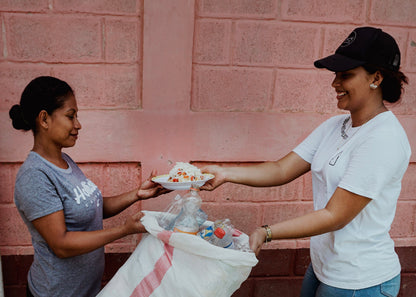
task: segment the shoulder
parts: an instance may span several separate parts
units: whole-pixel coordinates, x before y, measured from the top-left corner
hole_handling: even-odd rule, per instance
[[[71,157],[67,154],[62,152],[62,158],[67,161],[70,161],[71,163],[75,163]]]
[[[332,116],[323,122],[316,128],[315,129],[313,134],[319,135],[320,134],[324,133],[325,135],[330,132],[334,130],[339,129],[347,119],[351,117],[347,114],[342,114],[340,115]]]
[[[33,152],[30,152],[26,159],[20,168],[17,175],[16,180],[17,181],[18,181],[23,178],[28,177],[35,176],[39,174],[40,173],[44,174],[45,168],[46,167],[44,163],[39,155]]]
[[[383,142],[387,143],[388,142],[410,148],[410,146],[407,135],[399,120],[397,118],[392,112],[389,111],[379,115],[375,120],[374,123],[371,123],[370,128],[371,133],[369,133],[369,138],[378,139]]]
[[[348,114],[343,114],[339,115],[333,116],[326,120],[320,125],[323,127],[328,127],[341,126],[344,122],[345,121],[350,118],[350,115]]]
[[[366,128],[366,132],[363,136],[363,143],[374,148],[374,153],[377,154],[390,155],[399,153],[406,159],[410,158],[411,150],[407,135],[404,129],[395,115],[391,112],[386,112],[376,117]]]

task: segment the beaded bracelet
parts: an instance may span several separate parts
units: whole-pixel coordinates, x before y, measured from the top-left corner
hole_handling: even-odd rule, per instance
[[[272,235],[271,228],[267,225],[263,225],[262,227],[266,230],[266,234],[265,243],[271,242],[272,240]]]

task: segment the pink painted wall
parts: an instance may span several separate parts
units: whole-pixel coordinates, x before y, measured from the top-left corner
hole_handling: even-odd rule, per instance
[[[74,88],[80,109],[79,116],[83,127],[77,145],[67,151],[107,196],[133,187],[153,169],[165,174],[175,161],[192,161],[200,165],[213,162],[243,163],[278,159],[288,152],[322,121],[337,113],[335,94],[330,85],[333,74],[313,67],[314,60],[332,52],[354,27],[368,25],[380,27],[395,36],[402,51],[402,68],[410,80],[402,103],[392,107],[407,132],[414,153],[403,183],[403,188],[391,233],[398,246],[416,246],[416,2],[412,0],[318,0],[314,1],[286,0],[239,1],[235,0],[125,0],[103,1],[64,0],[14,1],[0,0],[0,255],[32,254],[29,235],[13,204],[13,186],[16,172],[32,146],[32,135],[13,130],[8,115],[9,108],[19,101],[24,86],[33,78],[40,75],[53,75],[65,80]],[[229,217],[237,227],[250,233],[256,226],[281,220],[310,211],[312,196],[310,176],[308,175],[280,188],[258,189],[227,184],[213,193],[202,193],[205,208],[211,219]],[[125,212],[130,214],[141,209],[163,210],[174,193],[133,206]],[[107,246],[107,252],[130,252],[137,244],[141,236],[130,236]],[[308,239],[280,241],[267,248],[296,248],[308,246]],[[108,226],[123,222],[125,213],[104,223]]]

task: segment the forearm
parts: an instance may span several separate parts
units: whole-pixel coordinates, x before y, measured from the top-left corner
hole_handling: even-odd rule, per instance
[[[60,241],[57,241],[55,246],[51,247],[55,254],[60,258],[66,258],[76,256],[90,252],[102,247],[107,244],[123,237],[129,234],[126,229],[124,225],[115,227],[103,230],[91,231],[74,231],[66,232]]]
[[[336,230],[339,226],[334,219],[333,215],[327,209],[322,209],[299,217],[271,225],[270,228],[271,237],[267,238],[267,233],[266,228],[260,227],[255,230],[250,236],[250,247],[257,256],[264,242],[271,240],[282,239],[290,239],[310,237],[316,235]]]
[[[274,224],[270,226],[272,239],[285,239],[302,238],[314,236],[341,229],[349,223],[365,208],[367,204],[371,202],[371,199],[366,197],[355,194],[338,187],[324,209],[318,210],[299,217]],[[257,255],[260,250],[261,246],[265,241],[267,234],[265,228],[257,228],[250,236],[250,246]]]
[[[279,175],[279,170],[278,165],[272,162],[266,162],[258,164],[247,166],[230,167],[224,168],[225,181],[238,184],[242,184],[255,187],[259,187],[276,186],[281,184],[282,179]]]
[[[270,226],[272,233],[272,239],[287,239],[304,238],[313,236],[337,230],[341,228],[342,224],[338,221],[336,219],[331,212],[326,209],[321,209],[293,219],[291,219],[274,224]]]
[[[130,206],[134,203],[139,200],[139,198],[137,194],[138,190],[136,189],[119,195],[118,195],[110,197],[104,197],[103,200],[103,214],[104,218],[108,218],[118,214],[119,213]]]
[[[225,169],[225,181],[242,184],[251,186],[260,187],[279,186],[287,183],[302,175],[310,170],[310,164],[304,160],[294,152],[291,152],[276,162],[266,162],[250,166],[232,167],[228,169]]]

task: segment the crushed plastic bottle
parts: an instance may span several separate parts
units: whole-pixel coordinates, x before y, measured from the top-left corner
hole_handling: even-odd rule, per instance
[[[200,227],[205,223],[208,218],[208,216],[201,208],[197,211],[196,218]]]
[[[190,190],[183,198],[183,202],[182,211],[177,218],[174,223],[174,227],[173,232],[180,232],[185,233],[192,234],[196,235],[198,233],[200,224],[197,219],[198,213],[202,203],[202,199],[200,197],[198,193],[200,188],[193,184]]]
[[[184,200],[180,195],[176,195],[169,206],[168,207],[163,214],[159,217],[158,218],[158,222],[160,226],[166,230],[171,231],[173,230],[176,219],[178,218],[182,211]]]

